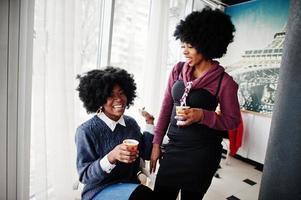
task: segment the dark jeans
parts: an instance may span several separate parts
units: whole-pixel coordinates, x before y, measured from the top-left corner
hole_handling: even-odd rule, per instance
[[[164,186],[160,186],[156,185],[154,189],[154,193],[155,197],[156,200],[175,200],[177,197],[180,190],[179,188],[168,187]],[[181,189],[181,200],[201,200],[205,194],[198,191],[194,191],[186,190]]]

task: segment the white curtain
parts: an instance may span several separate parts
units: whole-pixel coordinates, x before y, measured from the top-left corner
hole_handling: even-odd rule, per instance
[[[72,186],[78,179],[75,162],[76,152],[74,137],[76,127],[91,116],[87,115],[81,103],[75,90],[78,83],[76,75],[97,67],[98,58],[101,42],[100,33],[107,30],[100,30],[101,24],[103,0],[37,0],[35,4],[34,46],[32,96],[31,153],[30,180],[30,198],[39,200],[52,199],[58,200],[63,199],[78,199],[80,191],[73,191]],[[138,90],[138,97],[133,108],[128,113],[139,121],[143,121],[136,110],[143,105],[156,116],[159,111],[162,96],[166,83],[166,79],[171,67],[179,57],[179,53],[170,43],[175,24],[183,14],[187,3],[181,0],[129,0],[125,1],[115,0],[115,10],[113,24],[113,32],[111,44],[111,65],[124,68],[134,74]],[[172,20],[172,24],[167,23]]]
[[[144,121],[137,110],[144,106],[145,106],[148,111],[153,112],[148,105],[141,101],[143,98],[143,86],[153,84],[150,82],[146,82],[143,76],[148,66],[145,65],[145,61],[146,53],[148,48],[147,43],[151,5],[153,4],[153,0],[115,0],[114,17],[113,23],[112,42],[110,65],[120,67],[125,69],[129,72],[134,75],[134,78],[137,85],[137,97],[135,100],[134,105],[125,113],[133,117],[142,125]],[[149,75],[153,77],[153,74]]]
[[[98,1],[91,1],[90,4],[80,0],[54,0],[50,1],[44,0],[38,0],[35,6],[35,28],[33,67],[32,116],[31,153],[30,190],[31,199],[74,199],[72,186],[77,177],[75,163],[75,157],[76,151],[74,141],[75,128],[80,122],[84,112],[80,112],[80,105],[75,90],[77,82],[75,78],[77,74],[88,68],[90,63],[96,62],[96,59],[88,55],[89,50],[96,54],[98,53],[91,48],[89,49],[88,41],[90,38],[85,35],[86,24],[82,23],[83,19],[86,19],[93,15],[93,5],[97,10]],[[85,64],[87,68],[81,67]]]
[[[150,16],[147,45],[148,49],[145,60],[145,65],[142,89],[143,92],[142,97],[144,104],[149,106],[151,111],[157,116],[158,116],[167,82],[168,77],[172,68],[182,57],[182,53],[180,47],[180,42],[174,39],[173,34],[176,26],[180,20],[184,18],[186,14],[191,12],[192,6],[191,7],[193,1],[189,0],[171,0],[167,1],[157,0],[152,1]]]
[[[151,5],[149,25],[147,44],[148,48],[145,57],[144,69],[143,78],[143,83],[141,86],[143,92],[142,95],[142,101],[147,108],[157,117],[160,109],[161,101],[165,87],[166,83],[167,57],[167,51],[168,45],[167,41],[168,35],[168,21],[169,1],[153,0]]]

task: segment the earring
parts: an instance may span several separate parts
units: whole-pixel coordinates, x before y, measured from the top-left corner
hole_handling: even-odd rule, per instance
[[[101,105],[97,111],[96,110],[97,114],[98,114],[102,112],[102,107]]]

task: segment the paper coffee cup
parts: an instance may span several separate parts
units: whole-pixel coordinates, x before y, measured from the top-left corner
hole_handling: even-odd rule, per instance
[[[122,143],[126,145],[128,150],[131,151],[137,151],[138,147],[139,141],[138,141],[134,139],[126,139],[123,141],[124,142]]]
[[[179,126],[184,125],[185,121],[184,117],[180,117],[185,115],[185,112],[183,112],[191,107],[187,106],[176,106],[176,115],[178,116],[177,123],[175,123]]]
[[[184,111],[190,108],[190,106],[176,106],[176,114],[177,116],[181,116],[185,115]]]

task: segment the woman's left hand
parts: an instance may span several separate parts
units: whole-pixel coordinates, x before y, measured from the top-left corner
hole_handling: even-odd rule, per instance
[[[148,124],[152,124],[153,126],[154,122],[154,118],[155,119],[153,115],[152,115],[148,112],[146,111],[144,107],[141,109],[139,109],[140,114],[145,118],[145,122]]]
[[[184,111],[185,115],[181,116],[175,116],[175,119],[183,120],[179,126],[187,126],[193,124],[191,123],[200,122],[203,118],[203,110],[200,108],[189,108],[191,109],[187,109]]]

